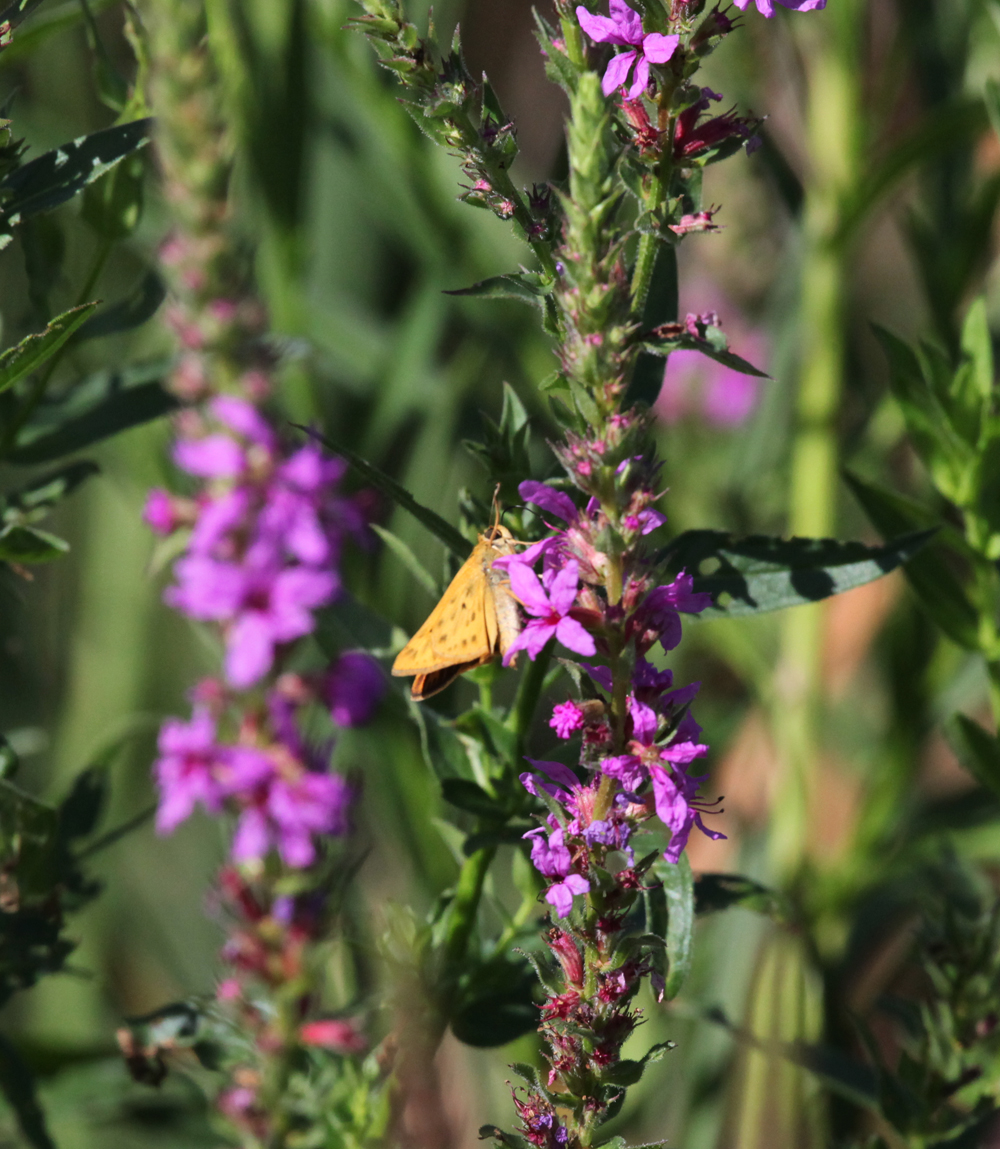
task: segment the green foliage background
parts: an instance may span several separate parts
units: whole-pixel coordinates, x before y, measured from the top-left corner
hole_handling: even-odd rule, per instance
[[[732,431],[692,419],[660,429],[671,527],[878,539],[838,474],[840,468],[924,498],[929,481],[911,448],[870,323],[956,347],[962,312],[980,290],[995,329],[1000,319],[994,240],[1000,180],[999,104],[982,96],[1000,75],[1000,6],[988,0],[834,0],[820,17],[749,18],[711,62],[708,83],[768,118],[763,151],[710,170],[705,200],[723,204],[724,232],[687,241],[680,286],[708,279],[771,341],[770,374],[753,419]],[[648,1001],[642,1044],[670,1037],[680,1045],[632,1092],[622,1131],[633,1141],[664,1137],[687,1148],[820,1144],[807,1113],[820,1108],[817,1080],[794,1066],[768,1067],[732,1027],[787,1041],[819,1037],[825,979],[828,1040],[853,1051],[839,1008],[869,1013],[882,986],[869,944],[894,906],[892,884],[910,858],[935,859],[945,845],[972,859],[1000,859],[999,806],[949,757],[938,724],[957,710],[986,719],[989,689],[981,658],[940,637],[898,574],[882,589],[781,616],[690,625],[678,677],[704,681],[699,717],[712,743],[713,788],[727,787],[729,845],[701,849],[694,868],[743,872],[779,887],[793,871],[804,930],[783,934],[746,908],[705,919],[698,930],[692,981],[669,1015]],[[531,413],[535,474],[545,471],[548,427],[536,390],[554,364],[529,309],[444,294],[528,261],[501,223],[456,202],[457,164],[420,136],[360,37],[341,30],[353,10],[347,0],[250,0],[230,9],[240,34],[225,45],[230,113],[241,134],[240,209],[274,325],[287,347],[282,400],[291,420],[312,423],[394,475],[422,502],[459,526],[462,488],[488,498],[481,472],[462,440],[483,437],[482,414],[498,420],[506,381]],[[5,568],[0,576],[0,722],[23,761],[20,785],[49,798],[63,794],[79,769],[111,750],[111,827],[148,805],[156,722],[182,708],[185,690],[216,658],[159,600],[164,578],[140,515],[147,487],[170,481],[164,424],[147,424],[87,452],[102,468],[50,521],[73,549],[26,581]],[[146,825],[95,860],[106,892],[72,921],[79,944],[66,974],[46,980],[6,1008],[2,1024],[38,1072],[59,1146],[193,1145],[212,1140],[191,1090],[177,1077],[157,1095],[127,1083],[112,1041],[121,1018],[212,988],[220,930],[205,913],[204,891],[224,848],[220,828],[198,817],[164,841]],[[382,907],[391,899],[424,911],[457,872],[438,787],[426,768],[402,695],[393,695],[377,728],[344,734],[337,755],[365,776],[361,834],[371,845],[357,906]],[[0,59],[0,93],[34,154],[111,123],[80,4],[43,4]],[[520,129],[523,180],[543,180],[562,168],[559,97],[545,86],[526,2],[472,0],[435,6],[439,29],[461,20],[472,68],[485,67]],[[0,257],[0,317],[6,347],[73,303],[99,242],[75,200],[25,227]],[[448,1039],[441,1066],[455,1146],[473,1145],[479,1124],[507,1120],[506,1063],[532,1057],[530,1038],[498,1051],[471,1051]],[[409,633],[434,602],[394,551],[355,558],[348,579],[380,613]],[[141,281],[168,226],[153,177],[136,234],[115,249],[95,288],[105,301],[126,297]],[[63,361],[57,383],[168,354],[171,341],[156,320],[133,332],[79,345]],[[445,579],[443,550],[415,520],[386,506],[384,522],[440,582]],[[120,4],[92,2],[108,63],[131,73]],[[802,753],[808,765],[797,775],[781,774],[776,762]],[[0,481],[13,486],[26,471],[5,466]]]

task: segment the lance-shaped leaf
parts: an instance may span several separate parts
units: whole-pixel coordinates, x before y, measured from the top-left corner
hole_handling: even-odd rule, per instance
[[[155,271],[149,271],[131,294],[120,301],[102,309],[99,313],[90,318],[78,329],[73,338],[74,345],[89,339],[104,337],[129,331],[139,327],[154,315],[166,297],[166,284]]]
[[[644,338],[640,345],[643,350],[656,356],[666,357],[673,351],[683,350],[696,351],[721,364],[740,373],[760,378],[770,378],[767,374],[730,350],[723,334],[718,328],[707,328],[707,338],[700,338],[687,332],[681,323],[670,323],[659,328],[652,333],[653,337]]]
[[[349,448],[335,444],[313,430],[299,425],[294,425],[335,453],[345,457],[362,477],[425,525],[454,555],[463,561],[469,556],[470,544],[459,531],[448,523],[435,512],[419,503],[401,484]]]
[[[956,713],[945,725],[945,733],[949,743],[961,763],[982,786],[1000,796],[1000,740],[966,715]]]
[[[35,1149],[56,1149],[47,1129],[45,1115],[37,1098],[34,1076],[12,1043],[5,1037],[0,1036],[0,1090],[15,1113],[20,1130],[26,1142]]]
[[[949,527],[943,526],[937,539],[905,563],[905,575],[933,621],[957,644],[969,650],[979,650],[979,615],[955,572],[950,552],[964,546],[964,541]],[[903,496],[845,472],[845,480],[875,528],[885,537],[891,537],[902,532],[927,527],[934,517],[932,512]]]
[[[699,916],[739,906],[771,917],[778,922],[787,922],[791,916],[790,907],[783,895],[741,875],[718,873],[706,873],[699,876],[695,881],[695,911]]]
[[[662,883],[667,905],[666,951],[668,962],[668,968],[663,998],[668,1001],[675,998],[680,991],[691,969],[694,919],[694,881],[687,855],[683,854],[675,865],[658,858],[651,870],[651,875]]]
[[[8,455],[8,462],[20,465],[34,465],[48,462],[82,449],[118,433],[154,420],[176,409],[179,402],[158,382],[149,382],[112,393],[82,413],[45,433],[30,435],[31,425],[19,438],[17,447]]]
[[[51,210],[68,200],[105,173],[126,156],[146,145],[151,137],[153,121],[150,117],[115,126],[77,139],[48,152],[8,173],[0,182],[1,226],[8,231],[33,214]]]
[[[97,302],[92,302],[71,309],[52,320],[43,331],[30,335],[0,355],[0,392],[5,391],[37,369],[59,350],[70,337],[84,322],[97,306]]]
[[[542,307],[544,299],[552,293],[554,282],[535,273],[519,272],[492,277],[477,283],[467,288],[447,291],[447,295],[486,298],[511,298]]]
[[[697,618],[744,617],[817,601],[871,582],[897,568],[918,553],[934,534],[933,528],[909,534],[881,547],[827,539],[785,539],[763,536],[739,538],[725,532],[696,530],[679,535],[660,555],[660,562],[672,571],[686,570],[694,576],[695,591],[711,593],[715,604],[701,613]],[[705,575],[699,572],[705,562],[717,563],[717,569]]]

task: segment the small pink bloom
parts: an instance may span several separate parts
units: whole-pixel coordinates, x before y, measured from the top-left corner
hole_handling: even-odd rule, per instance
[[[631,49],[611,59],[602,82],[602,90],[606,96],[625,84],[634,63],[635,70],[632,84],[628,91],[628,98],[634,100],[641,96],[649,83],[650,63],[660,64],[669,62],[681,41],[679,36],[643,32],[641,15],[621,0],[610,0],[610,18],[591,14],[585,7],[579,5],[575,11],[581,27],[593,41],[600,43],[609,43]]]
[[[367,1047],[367,1041],[350,1020],[326,1019],[309,1022],[301,1026],[299,1033],[303,1044],[327,1049],[343,1054],[363,1052]]]

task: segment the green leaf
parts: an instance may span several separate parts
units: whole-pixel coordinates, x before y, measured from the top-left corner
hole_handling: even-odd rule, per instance
[[[662,882],[668,910],[668,921],[666,939],[668,966],[664,996],[665,1001],[673,1000],[680,991],[691,969],[694,919],[694,881],[687,855],[683,853],[676,864],[667,863],[661,856],[653,865],[651,874]]]
[[[83,769],[75,778],[69,793],[58,806],[59,839],[65,843],[89,836],[96,827],[106,802],[108,787],[107,771],[99,766]]]
[[[766,915],[779,922],[787,922],[790,917],[790,906],[782,895],[744,876],[718,873],[714,874],[702,874],[695,880],[695,913],[700,916],[736,907],[740,907]]]
[[[57,1149],[47,1130],[45,1116],[37,1097],[34,1076],[13,1045],[6,1037],[0,1035],[0,1090],[15,1113],[20,1130],[26,1141],[35,1149]]]
[[[331,451],[346,458],[360,475],[423,524],[457,557],[463,561],[469,556],[470,544],[459,531],[430,509],[417,502],[399,483],[347,447],[335,444],[323,436],[304,426],[292,424],[297,428],[323,444]]]
[[[480,786],[476,783],[462,778],[445,778],[442,782],[442,795],[449,804],[473,814],[486,818],[503,819],[507,813],[500,804]]]
[[[89,184],[98,179],[125,157],[145,146],[150,141],[153,122],[150,117],[115,126],[77,139],[24,164],[0,179],[1,226],[9,230],[33,214],[51,210],[70,199]]]
[[[960,762],[981,785],[1000,796],[1000,740],[985,730],[975,721],[963,714],[956,714],[945,723],[944,730],[948,741]]]
[[[63,557],[69,550],[69,544],[55,535],[37,528],[14,525],[3,529],[0,533],[0,561],[12,563],[38,563],[51,561]]]
[[[760,378],[771,378],[767,374],[725,347],[713,345],[708,339],[700,339],[689,334],[678,334],[662,340],[644,339],[641,344],[643,350],[655,356],[666,357],[674,350],[683,350],[696,351],[715,361],[740,373]]]
[[[933,528],[908,534],[878,548],[859,543],[825,539],[783,539],[764,536],[737,537],[721,531],[691,530],[675,538],[657,559],[672,571],[685,570],[694,575],[695,591],[711,593],[715,604],[695,617],[705,619],[754,615],[821,600],[871,582],[912,559],[934,535]],[[708,560],[720,564],[711,574],[699,574],[699,567]],[[724,605],[718,599],[725,594],[732,600]]]
[[[512,298],[538,306],[542,306],[544,299],[552,293],[554,283],[544,279],[535,273],[521,272],[492,277],[474,284],[468,288],[446,291],[447,295],[486,298]]]
[[[506,1044],[538,1028],[540,1010],[534,1000],[535,980],[528,962],[521,960],[515,962],[504,958],[476,966],[465,975],[449,1020],[454,1035],[465,1044],[479,1048],[489,1048]]]
[[[113,241],[121,241],[132,235],[142,215],[144,195],[145,158],[139,153],[128,156],[85,189],[82,210],[83,219],[103,238]]]
[[[6,522],[18,522],[29,516],[33,519],[48,512],[77,488],[81,483],[99,472],[97,464],[83,460],[72,463],[34,479],[23,487],[7,495],[4,501],[5,505],[0,512],[0,518]]]
[[[136,329],[150,319],[157,311],[166,297],[166,285],[156,271],[150,270],[145,274],[135,290],[123,300],[103,308],[81,326],[72,339],[74,345],[91,339],[124,333]]]
[[[372,523],[371,528],[386,545],[399,559],[420,585],[435,599],[440,597],[441,589],[434,577],[429,573],[411,549],[404,541],[387,529],[377,524]]]
[[[71,309],[52,320],[44,330],[28,336],[15,346],[7,349],[0,357],[0,392],[5,391],[38,368],[61,348],[68,339],[84,322],[97,306],[97,302],[91,302]]]
[[[178,401],[157,382],[149,382],[114,392],[82,413],[51,430],[30,436],[31,424],[19,438],[18,444],[7,458],[16,465],[32,465],[48,462],[90,446],[111,436],[154,420],[177,409]]]
[[[936,541],[906,562],[904,569],[906,577],[934,622],[957,644],[969,650],[979,650],[979,617],[976,609],[968,597],[949,560],[949,548]],[[919,527],[926,527],[934,514],[912,501],[849,473],[844,474],[845,481],[875,527],[885,538]],[[947,527],[941,534],[948,538]]]

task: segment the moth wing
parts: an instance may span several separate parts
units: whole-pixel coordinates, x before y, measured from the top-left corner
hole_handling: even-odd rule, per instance
[[[481,549],[478,545],[475,551],[457,573],[431,614],[398,655],[392,667],[392,674],[398,676],[425,675],[459,665],[466,669],[492,656],[493,648],[489,641],[486,620],[488,589],[483,567]]]

